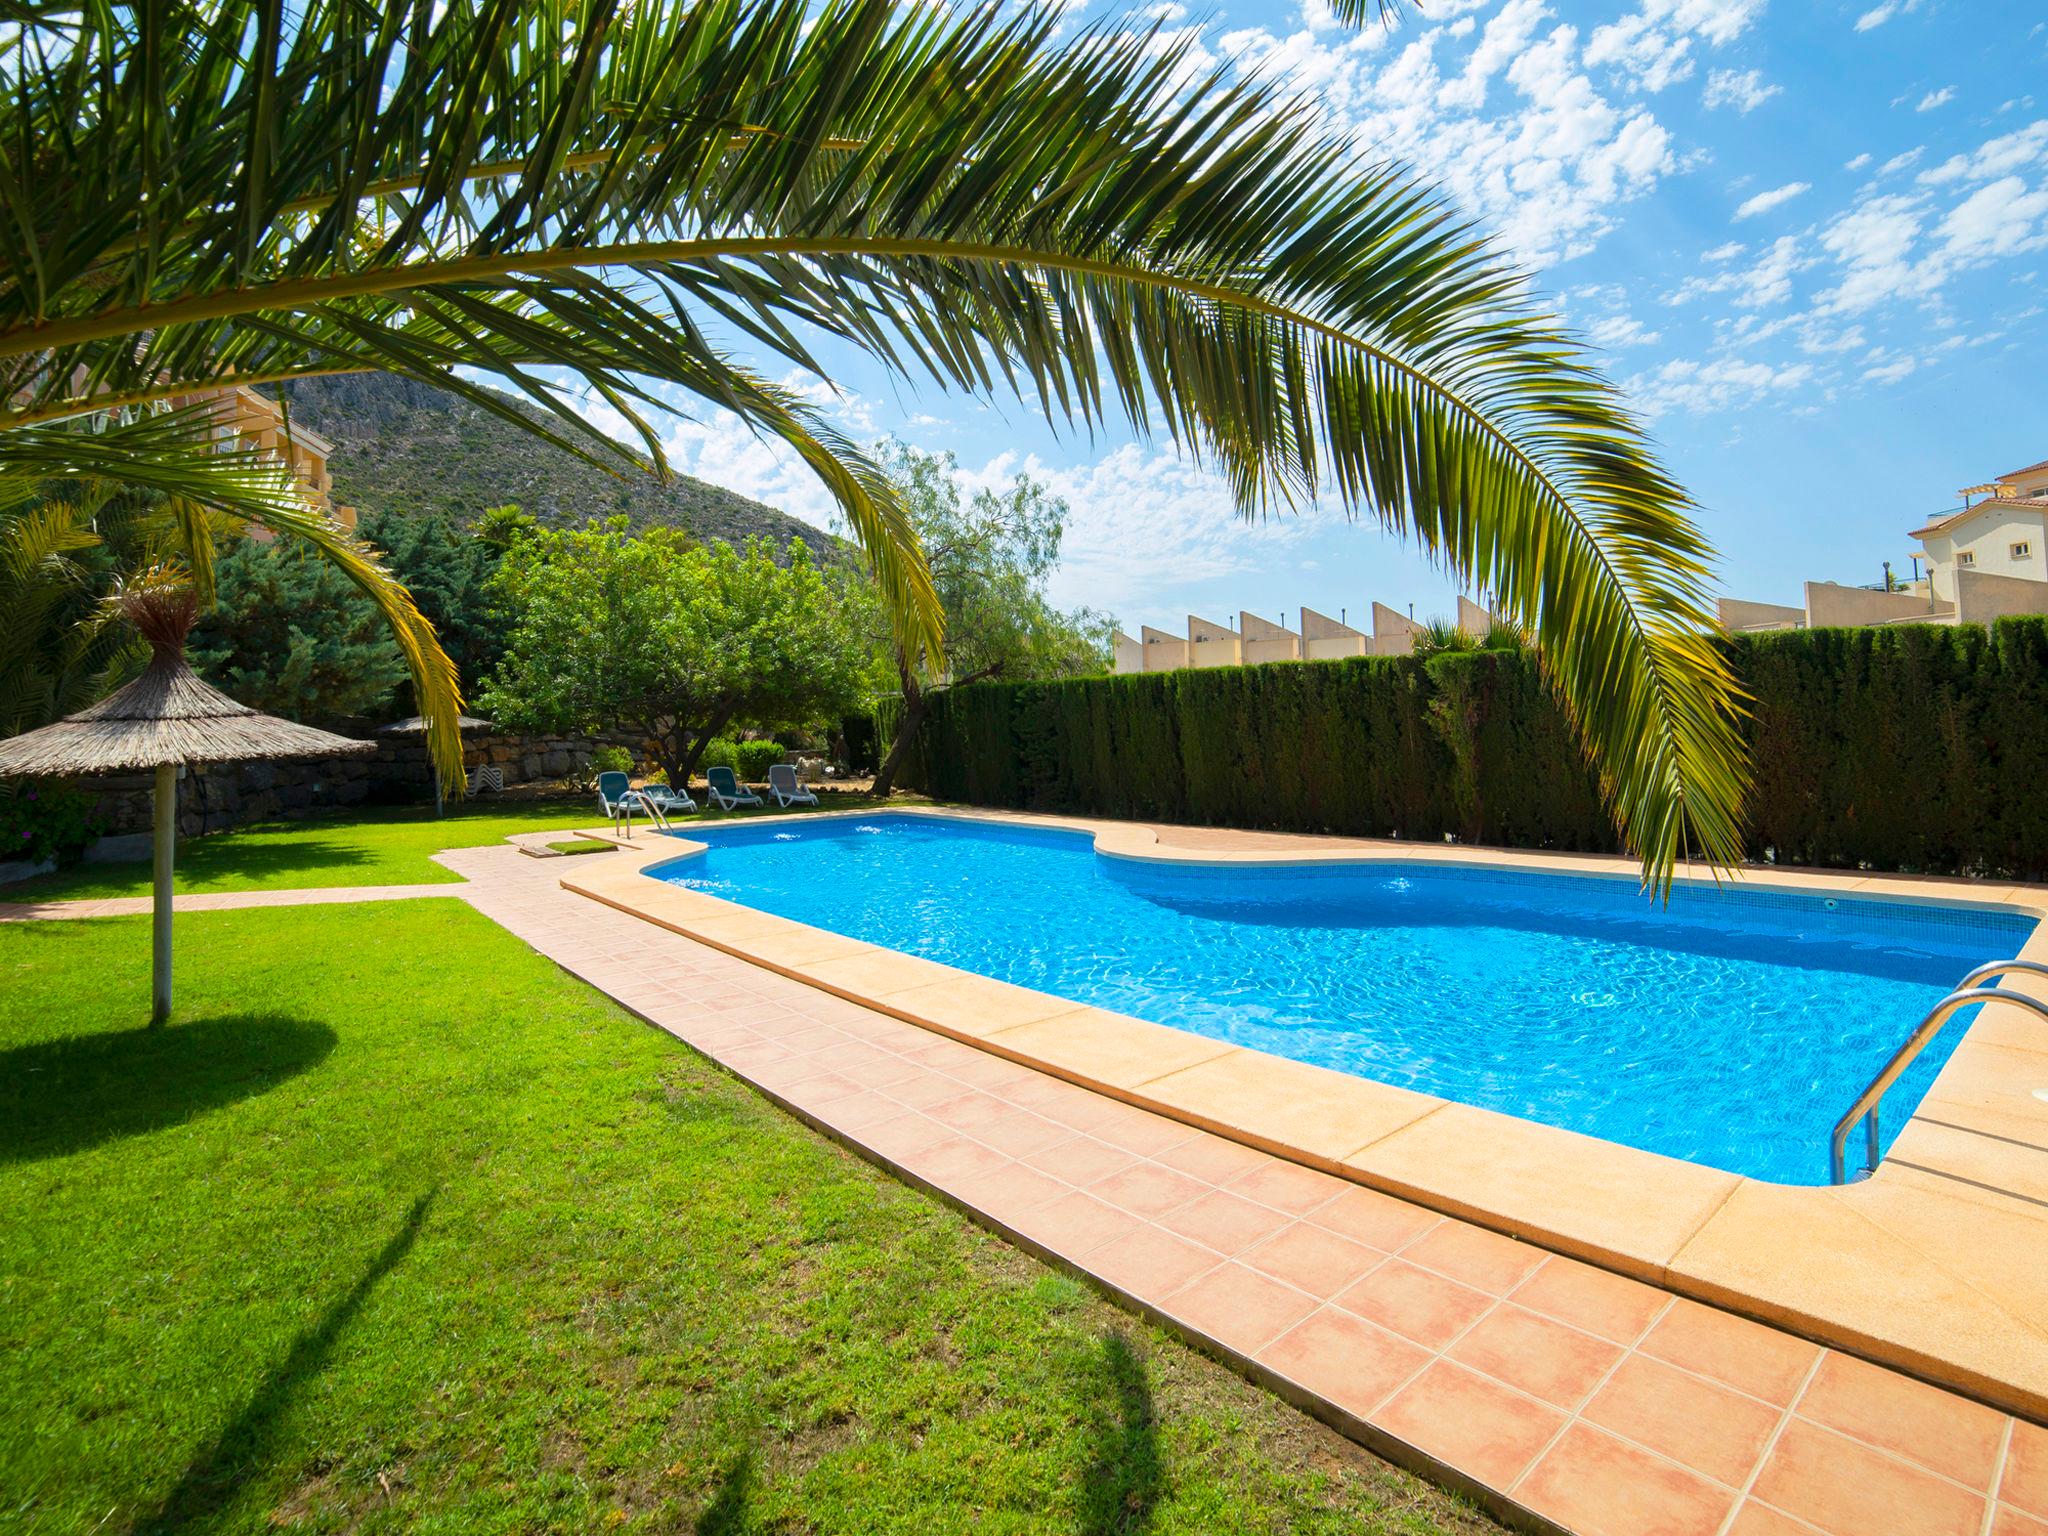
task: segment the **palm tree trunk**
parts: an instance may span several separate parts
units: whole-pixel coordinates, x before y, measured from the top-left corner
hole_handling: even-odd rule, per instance
[[[885,798],[892,792],[894,778],[927,710],[927,696],[919,685],[912,669],[905,664],[899,655],[898,665],[903,694],[903,708],[888,754],[880,765],[872,786],[872,794]]]

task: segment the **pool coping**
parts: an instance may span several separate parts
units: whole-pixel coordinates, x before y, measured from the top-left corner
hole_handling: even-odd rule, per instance
[[[594,831],[630,855],[561,876],[560,886],[809,985],[1198,1128],[1873,1359],[2038,1420],[2048,1415],[2048,1105],[2030,1092],[2048,1084],[2048,1035],[2025,1010],[1989,1004],[1965,1033],[1874,1179],[1843,1187],[1777,1185],[1258,1051],[994,980],[644,877],[651,868],[700,854],[708,845],[680,835],[627,839]],[[921,806],[804,813],[806,817],[932,816],[1089,833],[1099,854],[1151,862],[1299,866],[1332,863],[1425,862],[1529,872],[1632,877],[1636,866],[1623,859],[1340,838],[1318,838]],[[2009,884],[1755,867],[1737,873],[1745,887],[2048,916],[2048,888]],[[2024,958],[2048,960],[2048,922],[2020,950]]]

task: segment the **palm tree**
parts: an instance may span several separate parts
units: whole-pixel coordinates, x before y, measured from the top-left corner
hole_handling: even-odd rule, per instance
[[[828,483],[865,550],[900,633],[939,655],[941,617],[913,534],[878,468],[804,405],[714,343],[711,322],[783,365],[824,372],[809,342],[820,334],[948,386],[1020,394],[1058,423],[1092,426],[1113,411],[1220,467],[1248,516],[1319,499],[1410,534],[1525,625],[1602,775],[1617,823],[1658,881],[1686,854],[1734,860],[1744,773],[1734,681],[1711,639],[1705,540],[1627,409],[1567,335],[1528,304],[1523,277],[1403,168],[1362,161],[1274,86],[1199,73],[1186,49],[1144,29],[1098,28],[1060,44],[1053,19],[871,0],[447,0],[430,7],[246,0],[145,7],[87,0],[83,10],[0,41],[11,96],[1,139],[0,478],[61,457],[77,471],[136,474],[134,434],[156,432],[150,475],[200,473],[156,416],[95,436],[63,425],[87,409],[148,408],[203,385],[390,368],[502,407],[457,369],[495,375],[553,414],[548,435],[602,458],[600,437],[549,385],[565,371],[627,417],[659,469],[653,379],[683,388],[789,445]],[[372,563],[350,567],[401,628],[425,708],[451,742],[453,681],[432,675],[438,648]],[[252,465],[237,509],[366,562],[332,527],[264,510]]]
[[[107,488],[87,486],[83,497],[64,499],[25,495],[0,499],[0,737],[47,724],[90,703],[139,669],[145,656],[131,636],[98,605],[95,574],[84,562],[104,544],[98,522],[109,513]]]

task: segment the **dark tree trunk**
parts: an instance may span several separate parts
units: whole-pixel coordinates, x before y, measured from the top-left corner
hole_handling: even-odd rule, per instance
[[[692,737],[682,755],[683,784],[694,773],[708,745],[729,725],[731,718],[730,712],[714,718]]]

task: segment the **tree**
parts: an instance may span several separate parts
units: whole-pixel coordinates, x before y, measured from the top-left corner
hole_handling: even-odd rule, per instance
[[[985,488],[963,502],[952,454],[929,455],[907,444],[891,441],[883,446],[881,460],[922,543],[945,616],[948,646],[941,675],[928,651],[892,636],[889,656],[903,702],[893,739],[877,771],[874,792],[887,796],[904,755],[927,714],[930,688],[998,679],[1022,680],[1087,674],[1104,670],[1109,660],[1109,621],[1085,610],[1061,612],[1046,598],[1045,583],[1056,566],[1069,508],[1039,482],[1020,472],[1003,491]]]
[[[502,664],[480,702],[497,721],[522,729],[593,731],[622,725],[646,737],[672,784],[684,784],[710,741],[737,723],[779,727],[838,712],[860,697],[869,651],[855,605],[811,564],[803,542],[791,539],[785,564],[777,564],[767,543],[751,540],[743,554],[720,542],[695,547],[677,530],[656,528],[634,537],[620,519],[572,531],[541,530],[522,540],[506,555],[494,586],[517,616]]]
[[[486,509],[477,515],[470,529],[472,536],[501,556],[516,543],[540,527],[539,521],[514,502]]]
[[[1570,333],[1532,306],[1524,277],[1422,182],[1319,125],[1311,93],[1215,67],[1159,26],[1086,30],[1062,43],[1056,9],[946,8],[889,0],[452,0],[430,7],[226,0],[200,8],[28,1],[0,45],[0,188],[16,221],[0,258],[0,477],[101,471],[203,498],[317,543],[380,603],[401,638],[453,777],[453,674],[400,586],[328,523],[295,510],[276,472],[205,452],[199,423],[139,414],[99,433],[65,428],[84,413],[146,408],[210,385],[388,368],[499,406],[463,370],[504,379],[553,415],[547,432],[599,459],[613,451],[542,370],[566,369],[635,429],[648,465],[663,465],[651,377],[697,395],[792,448],[828,485],[863,546],[905,645],[942,654],[941,609],[909,524],[878,468],[771,375],[792,366],[823,373],[803,336],[826,333],[892,367],[973,391],[1013,388],[1058,422],[1092,426],[1113,409],[1219,466],[1247,516],[1318,500],[1409,534],[1526,627],[1601,776],[1615,821],[1659,884],[1686,853],[1734,863],[1747,767],[1737,727],[1740,700],[1707,605],[1711,552],[1637,422]],[[713,341],[707,323],[725,327],[769,360],[758,372]]]
[[[409,516],[397,513],[371,514],[361,519],[357,532],[367,543],[382,550],[389,568],[408,588],[423,615],[433,624],[443,649],[454,664],[466,690],[478,688],[502,655],[506,615],[491,593],[490,584],[514,525],[504,514],[525,517],[515,508],[493,508],[484,515],[493,538],[465,531],[446,515]]]
[[[261,711],[308,723],[331,723],[381,712],[407,675],[404,659],[376,608],[338,569],[301,545],[244,538],[232,544],[215,565],[216,602],[193,631],[187,651],[195,669],[234,698]]]
[[[109,562],[100,521],[120,521],[105,487],[83,486],[67,497],[32,495],[0,510],[0,661],[0,737],[43,726],[92,702],[138,671],[146,653],[134,636],[99,604],[101,569]]]

